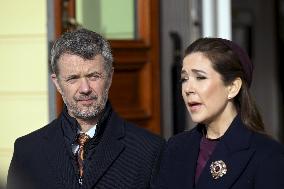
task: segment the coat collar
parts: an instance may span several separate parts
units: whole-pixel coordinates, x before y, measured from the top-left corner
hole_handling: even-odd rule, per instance
[[[235,181],[241,174],[244,170],[255,150],[250,148],[251,139],[252,131],[248,130],[242,122],[239,115],[235,117],[235,118],[228,129],[224,135],[220,140],[220,141],[212,155],[207,162],[207,163],[200,176],[196,186],[197,189],[214,188],[230,188]],[[227,168],[227,172],[224,176],[217,179],[213,179],[212,175],[210,172],[210,166],[213,162],[221,160],[226,164]]]
[[[228,149],[230,153],[238,152],[239,151],[248,149],[250,147],[250,143],[252,132],[253,131],[248,130],[248,129],[243,123],[239,115],[237,115],[224,135],[223,139],[222,139],[224,143]]]
[[[117,158],[124,148],[123,142],[119,140],[124,137],[125,133],[124,126],[124,121],[114,112],[112,112],[108,120],[104,126],[105,128],[100,142],[97,146],[93,155],[89,158],[89,162],[86,166],[85,176],[83,182],[83,187],[89,188],[97,183],[101,177],[109,167]],[[60,126],[61,122],[60,118],[54,121],[49,125],[47,130],[43,138],[46,141],[44,146],[48,162],[54,173],[54,179],[56,179],[58,184],[61,188],[65,188],[71,183],[63,183],[67,180],[66,178],[77,181],[77,177],[74,171],[70,171],[73,169],[72,165],[72,161],[69,154],[67,149],[66,142],[64,142],[63,132]],[[68,169],[69,171],[63,171]]]
[[[189,167],[193,168],[189,173],[188,178],[190,178],[188,182],[191,182],[188,184],[192,187],[194,186],[195,174],[198,157],[199,151],[200,141],[203,135],[202,131],[200,126],[197,126],[196,130],[198,131],[196,132],[192,132],[192,140],[185,144],[190,144],[190,147],[187,149],[190,149],[190,151],[188,150],[186,151],[188,155],[187,154],[188,160],[185,162],[189,161],[188,162]]]
[[[65,188],[66,183],[63,181],[67,180],[74,179],[76,180],[76,176],[72,165],[72,161],[64,140],[64,137],[63,132],[61,127],[61,123],[60,119],[56,119],[51,123],[50,124],[47,129],[43,138],[44,142],[43,150],[47,158],[47,162],[52,171],[52,175],[54,180],[58,188]],[[62,170],[69,170],[68,172]]]
[[[64,136],[69,144],[70,145],[77,139],[78,131],[80,127],[80,126],[76,119],[75,118],[70,116],[67,109],[66,105],[64,105],[63,110],[60,116],[60,118],[62,122],[61,126],[63,131]],[[107,102],[104,109],[102,114],[99,119],[96,128],[96,138],[100,138],[103,132],[104,132],[105,124],[107,121],[112,111],[111,103],[108,101]]]
[[[199,151],[199,146],[200,140],[202,136],[202,132],[199,132],[199,127],[197,127],[190,131],[183,132],[173,137],[167,142],[167,146],[165,149],[161,162],[160,172],[157,181],[157,185],[159,185],[159,188],[182,188],[193,189],[194,185],[196,165],[197,160]],[[163,177],[164,174],[167,177]]]
[[[95,152],[94,154],[90,159],[89,163],[86,165],[87,167],[85,174],[84,180],[83,181],[86,186],[86,188],[90,188],[95,185],[108,169],[112,163],[116,160],[125,147],[123,143],[120,139],[124,137],[125,133],[124,122],[121,118],[119,118],[115,112],[113,112],[110,120],[107,125],[101,141],[97,147]]]

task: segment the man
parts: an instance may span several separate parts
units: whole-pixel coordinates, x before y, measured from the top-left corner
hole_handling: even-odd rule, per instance
[[[85,29],[81,29],[73,32],[67,32],[56,41],[51,51],[51,66],[53,71],[51,78],[57,89],[62,96],[65,106],[61,115],[48,125],[32,133],[17,139],[15,143],[14,152],[8,175],[8,188],[28,188],[51,189],[57,188],[64,189],[83,188],[124,189],[133,188],[137,189],[148,188],[158,166],[159,158],[164,142],[162,139],[121,119],[113,110],[108,100],[108,92],[112,81],[113,69],[112,65],[113,59],[109,44],[103,37],[96,33]]]

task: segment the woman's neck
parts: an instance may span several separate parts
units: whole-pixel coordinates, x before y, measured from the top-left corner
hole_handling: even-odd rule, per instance
[[[222,137],[225,133],[229,127],[235,117],[236,117],[237,113],[237,112],[234,106],[233,107],[229,107],[228,109],[223,111],[222,114],[218,115],[213,121],[206,125],[206,130],[207,130],[206,134],[206,138],[212,139],[216,139]]]

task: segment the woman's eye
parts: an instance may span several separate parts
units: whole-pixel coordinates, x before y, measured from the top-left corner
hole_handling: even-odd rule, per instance
[[[183,83],[189,79],[185,78],[181,78],[180,81],[180,83]]]
[[[204,76],[197,76],[196,79],[199,80],[203,80],[207,78]]]

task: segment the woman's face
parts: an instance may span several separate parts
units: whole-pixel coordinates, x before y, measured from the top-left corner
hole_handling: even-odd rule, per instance
[[[225,86],[220,74],[213,69],[211,61],[205,56],[201,52],[197,52],[188,55],[184,58],[183,63],[181,74],[182,90],[182,94],[186,107],[190,114],[193,121],[199,123],[209,124],[221,121],[226,118],[226,115],[228,115],[228,111],[230,112],[233,106],[230,104],[229,106],[229,87]]]

